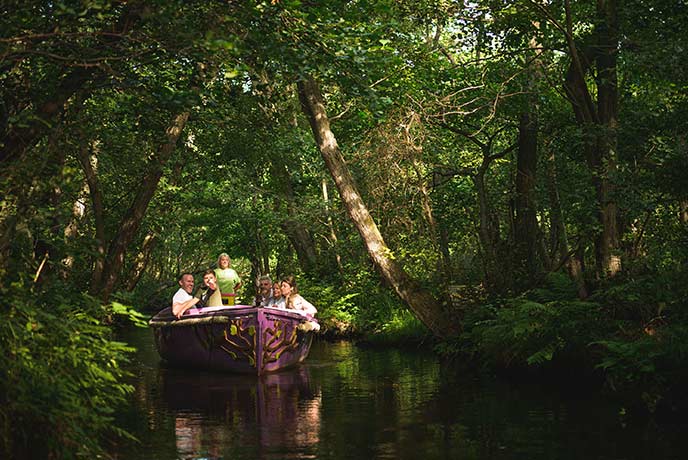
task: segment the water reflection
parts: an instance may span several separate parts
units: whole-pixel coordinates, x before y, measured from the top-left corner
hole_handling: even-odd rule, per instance
[[[135,385],[137,390],[125,424],[142,442],[112,455],[126,460],[215,459],[264,459],[311,458],[339,460],[364,458],[406,460],[483,459],[515,460],[642,459],[664,460],[684,458],[688,443],[686,426],[665,427],[644,423],[619,423],[619,408],[605,400],[604,395],[571,385],[565,389],[538,382],[515,385],[500,379],[458,372],[455,363],[444,364],[425,351],[362,349],[348,342],[334,343],[315,341],[308,360],[300,367],[260,378],[164,368],[154,349],[150,331],[137,331],[128,341],[139,348]]]
[[[159,376],[163,403],[174,419],[175,442],[179,459],[220,458],[227,453],[222,450],[233,444],[239,448],[248,444],[259,448],[258,452],[266,453],[287,448],[306,453],[316,447],[319,442],[322,396],[320,389],[311,382],[308,367],[301,367],[259,377],[198,372],[171,368],[161,368]]]

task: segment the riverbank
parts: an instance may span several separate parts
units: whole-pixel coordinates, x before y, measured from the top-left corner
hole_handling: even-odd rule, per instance
[[[433,340],[424,335],[422,328],[414,334],[409,331],[396,341],[395,334],[387,335],[384,326],[362,340],[365,345],[407,345],[429,347],[436,353],[461,365],[493,372],[504,378],[535,381],[549,380],[556,385],[571,383],[601,388],[627,411],[669,420],[684,417],[688,412],[688,401],[683,390],[688,382],[688,307],[681,292],[682,284],[676,279],[659,287],[657,278],[649,276],[617,280],[614,285],[600,287],[596,293],[584,301],[578,299],[575,288],[566,276],[550,275],[540,287],[513,298],[489,298],[475,294],[462,296],[454,306],[461,318],[462,332],[459,336],[445,340]]]

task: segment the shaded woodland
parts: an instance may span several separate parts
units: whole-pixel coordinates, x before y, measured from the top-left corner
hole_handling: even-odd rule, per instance
[[[114,339],[113,330],[127,318],[136,322],[168,301],[181,271],[201,272],[226,250],[245,281],[244,298],[250,300],[256,276],[298,274],[304,294],[318,306],[323,327],[329,334],[355,334],[400,341],[432,338],[435,351],[480,366],[540,368],[562,363],[602,375],[608,387],[654,412],[686,410],[675,397],[686,380],[688,260],[688,81],[684,69],[688,56],[688,6],[685,1],[393,1],[28,1],[0,3],[0,300],[5,320],[1,322],[0,436],[3,453],[13,458],[59,458],[103,452],[114,437],[127,438],[112,424],[113,410],[129,396],[125,367],[130,348]]]

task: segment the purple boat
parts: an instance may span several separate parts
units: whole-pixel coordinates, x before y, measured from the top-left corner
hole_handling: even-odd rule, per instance
[[[176,318],[169,307],[162,310],[149,321],[149,325],[153,328],[157,350],[163,359],[175,365],[230,372],[260,374],[277,371],[297,364],[305,360],[309,352],[313,336],[320,328],[316,320],[293,310],[237,305],[187,310],[180,320]]]

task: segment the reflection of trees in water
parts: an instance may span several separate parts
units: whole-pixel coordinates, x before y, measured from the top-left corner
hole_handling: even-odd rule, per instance
[[[200,455],[212,458],[221,456],[223,447],[237,444],[267,447],[294,446],[301,449],[316,446],[319,441],[321,410],[321,395],[319,389],[312,388],[307,368],[300,367],[259,377],[253,376],[191,373],[187,371],[174,369],[162,369],[161,377],[163,403],[174,415],[177,452],[180,458],[194,458]]]

